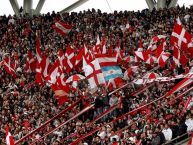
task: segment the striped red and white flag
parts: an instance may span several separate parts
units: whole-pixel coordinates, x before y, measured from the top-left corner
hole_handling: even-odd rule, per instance
[[[71,31],[72,27],[72,26],[66,23],[61,21],[59,21],[55,22],[56,23],[52,26],[56,31],[56,32],[63,36],[65,36]]]

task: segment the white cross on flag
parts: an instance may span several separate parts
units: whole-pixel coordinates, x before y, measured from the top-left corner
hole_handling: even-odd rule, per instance
[[[177,23],[174,26],[174,28],[172,33],[171,40],[170,40],[172,45],[176,45],[181,49],[187,53],[189,56],[190,54],[191,53],[188,45],[192,42],[192,38],[191,34],[187,31],[185,29],[181,24]]]
[[[2,62],[3,68],[4,66],[5,71],[15,78],[16,78],[16,73],[14,69],[14,65],[11,61],[10,57],[6,56]]]
[[[90,88],[93,89],[98,88],[96,87],[100,84],[105,84],[105,81],[101,68],[97,59],[96,59],[83,68],[85,73],[85,75],[87,78],[90,85]]]
[[[69,45],[66,50],[65,56],[66,58],[66,62],[65,67],[66,65],[66,71],[68,72],[74,67],[76,59],[74,52],[74,51]]]

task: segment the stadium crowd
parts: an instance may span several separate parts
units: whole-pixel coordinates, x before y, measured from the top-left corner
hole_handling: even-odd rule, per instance
[[[31,73],[25,73],[24,68],[28,50],[31,50],[35,55],[36,51],[36,32],[40,37],[42,52],[47,53],[52,64],[56,58],[57,53],[61,48],[65,51],[68,45],[74,48],[76,55],[85,44],[88,48],[94,47],[97,41],[97,35],[101,38],[106,37],[107,39],[106,47],[115,49],[118,43],[120,47],[124,51],[125,55],[132,55],[133,51],[138,49],[138,42],[142,40],[144,48],[147,48],[152,37],[158,35],[166,35],[167,51],[172,52],[169,39],[176,19],[179,16],[186,30],[193,34],[193,7],[188,8],[182,7],[176,7],[176,8],[153,11],[144,10],[140,12],[125,11],[109,13],[109,14],[94,9],[77,13],[76,12],[60,14],[54,12],[37,16],[31,18],[23,16],[18,18],[15,16],[0,16],[0,47],[0,60],[2,61],[5,55],[14,56],[17,52],[19,61],[19,66],[17,70],[17,77],[13,79],[1,66],[0,73],[0,129],[0,144],[5,144],[5,125],[8,124],[15,141],[20,139],[27,134],[41,125],[64,109],[68,107],[81,98],[81,102],[75,107],[50,123],[45,127],[28,138],[24,140],[21,144],[30,144],[39,139],[47,132],[55,128],[63,122],[66,121],[84,108],[90,104],[94,104],[94,108],[68,123],[36,143],[38,144],[55,145],[67,145],[94,129],[99,128],[94,134],[84,139],[76,144],[83,145],[135,145],[141,143],[143,145],[159,145],[171,140],[187,132],[190,134],[193,130],[193,110],[191,104],[186,112],[182,113],[185,104],[189,97],[193,95],[192,93],[187,93],[182,97],[175,99],[180,93],[179,92],[161,100],[156,101],[145,107],[129,114],[120,119],[116,119],[124,114],[161,97],[181,80],[172,81],[168,83],[155,83],[150,87],[138,94],[139,89],[147,85],[128,85],[122,89],[111,95],[107,95],[109,91],[102,86],[98,89],[96,93],[91,94],[88,89],[87,81],[83,80],[79,82],[76,91],[72,90],[69,97],[69,101],[60,106],[54,96],[54,92],[46,85],[41,86],[33,83],[35,80],[35,72]],[[66,37],[61,36],[52,29],[53,23],[61,19],[74,27]],[[157,68],[155,71],[163,76],[172,76],[185,73],[186,69],[180,66],[173,69],[172,70],[170,60],[164,68]],[[128,83],[135,78],[140,78],[147,72],[156,67],[156,65],[148,65],[138,61],[139,70],[124,83]],[[100,114],[116,104],[117,108],[97,121],[89,123]],[[80,73],[75,69],[65,76],[67,77],[73,74]],[[134,64],[129,63],[121,66],[123,70]],[[187,68],[191,69],[192,64],[188,63]],[[182,92],[189,88],[185,88]]]

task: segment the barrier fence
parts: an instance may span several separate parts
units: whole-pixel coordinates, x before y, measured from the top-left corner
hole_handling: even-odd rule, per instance
[[[54,120],[58,118],[65,113],[73,108],[78,105],[78,103],[82,100],[80,99],[75,102],[75,103],[70,106],[66,108],[58,114],[50,119],[50,120],[47,121],[43,124],[29,133],[17,141],[16,140],[15,145],[19,144],[20,143],[29,137],[36,132],[40,130],[48,124]]]
[[[167,92],[166,94],[159,98],[144,105],[140,106],[137,108],[117,118],[106,124],[110,124],[120,119],[124,118],[124,117],[129,115],[139,110],[152,104],[166,97],[170,97],[167,95],[170,94],[171,96],[171,91]],[[70,144],[70,145],[74,145],[78,143],[82,140],[93,134],[97,131],[103,127],[105,126],[100,126],[102,127],[99,127],[86,134],[83,135],[78,139]],[[190,88],[184,92],[182,93],[180,94],[183,95],[189,91],[193,89],[193,87]],[[191,84],[188,84],[183,87],[183,88],[188,86],[189,85]]]

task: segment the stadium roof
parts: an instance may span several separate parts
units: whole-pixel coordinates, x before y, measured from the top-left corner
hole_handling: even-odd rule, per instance
[[[145,0],[89,0],[87,2],[72,11],[80,11],[89,9],[93,8],[97,9],[101,9],[104,12],[111,12],[115,10],[135,10],[133,11],[141,10],[147,8],[147,5]],[[50,12],[54,10],[54,11],[58,12],[69,6],[78,0],[46,0],[42,9],[41,13],[45,13]],[[5,15],[3,14],[9,15],[9,14],[13,15],[14,13],[9,1],[10,0],[4,0],[2,5],[0,5],[0,15]],[[188,6],[193,4],[193,2],[190,0],[178,0],[178,3],[181,7],[184,3],[188,8]],[[36,7],[39,0],[33,0],[33,8],[35,8]],[[23,4],[23,0],[18,0],[19,6],[22,6]],[[139,6],[139,1],[140,1],[140,5]]]

